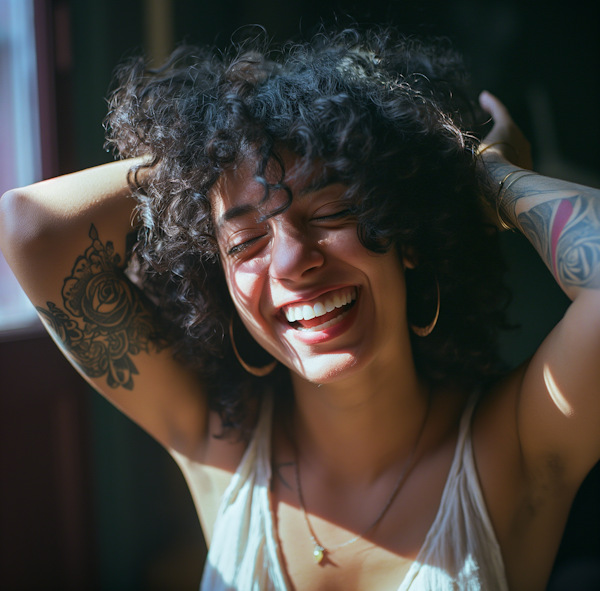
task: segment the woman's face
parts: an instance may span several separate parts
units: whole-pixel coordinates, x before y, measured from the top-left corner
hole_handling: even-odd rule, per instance
[[[358,241],[356,220],[348,214],[348,203],[343,199],[345,188],[342,184],[311,184],[311,178],[295,179],[293,159],[286,159],[286,179],[294,197],[290,207],[284,212],[265,221],[259,221],[262,215],[287,202],[287,195],[283,190],[273,192],[266,204],[259,205],[265,188],[253,179],[255,162],[246,158],[242,165],[223,176],[210,195],[222,263],[231,295],[240,317],[255,340],[266,350],[288,367],[312,382],[325,383],[347,376],[379,360],[383,363],[393,362],[406,346],[405,286],[402,265],[394,249],[382,255],[369,251]]]

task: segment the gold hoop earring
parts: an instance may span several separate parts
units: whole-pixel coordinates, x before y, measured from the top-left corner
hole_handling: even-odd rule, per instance
[[[238,351],[234,340],[233,329],[233,316],[232,314],[229,324],[229,334],[234,353],[241,366],[250,374],[257,377],[263,377],[270,374],[275,368],[277,364],[277,359],[275,359],[270,363],[262,367],[255,367],[250,365],[243,361]]]
[[[424,327],[419,327],[411,324],[410,327],[415,334],[420,337],[425,337],[429,335],[434,329],[437,323],[439,317],[440,309],[440,292],[439,283],[436,276],[437,300],[437,307],[434,319],[430,324]]]

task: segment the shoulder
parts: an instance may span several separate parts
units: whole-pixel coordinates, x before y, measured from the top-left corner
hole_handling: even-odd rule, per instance
[[[220,415],[214,411],[209,411],[208,426],[205,444],[196,456],[182,454],[173,449],[169,450],[172,456],[183,472],[199,516],[206,542],[210,545],[214,527],[223,496],[228,487],[242,460],[249,444],[249,439],[237,433],[227,432],[223,429],[223,424]]]

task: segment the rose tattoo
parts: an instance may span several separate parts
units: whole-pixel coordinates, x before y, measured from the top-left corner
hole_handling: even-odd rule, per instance
[[[139,373],[130,357],[144,351],[159,350],[160,346],[150,338],[154,331],[150,307],[140,292],[126,277],[120,265],[121,259],[110,241],[104,245],[99,239],[96,228],[92,224],[89,235],[93,242],[83,255],[77,258],[69,277],[65,279],[62,291],[65,312],[52,302],[47,302],[48,309],[36,307],[45,323],[68,351],[72,358],[86,375],[91,378],[106,376],[108,385],[112,388],[122,387],[131,390],[133,386],[133,375]]]

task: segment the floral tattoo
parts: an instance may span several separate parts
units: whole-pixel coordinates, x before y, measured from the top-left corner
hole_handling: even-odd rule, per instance
[[[106,376],[108,385],[112,388],[122,387],[129,390],[133,389],[133,375],[139,374],[131,358],[142,351],[160,350],[161,344],[150,339],[155,331],[151,307],[142,294],[125,276],[120,256],[114,253],[113,243],[109,241],[104,245],[99,239],[97,229],[92,225],[89,233],[92,243],[83,256],[77,258],[69,277],[65,279],[62,291],[64,311],[52,302],[47,302],[48,309],[36,307],[43,320],[85,375],[91,378]]]

